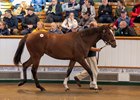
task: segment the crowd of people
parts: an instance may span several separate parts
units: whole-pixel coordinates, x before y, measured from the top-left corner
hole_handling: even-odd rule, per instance
[[[131,14],[131,18],[128,14],[128,9],[123,0],[101,0],[101,5],[100,5],[97,13],[96,13],[94,5],[95,4],[94,0],[81,0],[77,3],[76,0],[68,0],[65,4],[63,0],[51,0],[49,1],[50,3],[48,9],[46,12],[46,18],[44,22],[42,23],[50,23],[53,28],[55,27],[57,31],[54,31],[54,29],[49,30],[49,32],[59,33],[63,33],[80,31],[84,29],[89,28],[90,24],[95,21],[95,22],[100,23],[113,23],[113,28],[115,31],[115,35],[118,36],[135,36],[136,34],[135,30],[134,29],[134,23],[140,23],[140,4],[136,4],[132,10]],[[25,0],[20,0],[20,4],[16,4],[11,7],[11,9],[7,9],[3,15],[3,18],[1,18],[0,25],[0,34],[3,35],[23,35],[31,33],[31,32],[37,28],[38,24],[36,23],[40,22],[40,20],[38,16],[37,17],[36,12],[39,12],[43,10],[46,4],[46,0],[30,0],[30,1],[29,5]],[[108,3],[110,2],[117,2],[117,6],[114,13],[113,15],[112,6]],[[61,30],[57,27],[56,22],[60,22],[62,23],[61,28],[62,26]],[[22,27],[22,30],[19,30],[18,23],[21,23]],[[15,2],[12,0],[11,0],[11,1]],[[65,14],[62,13],[65,12]],[[57,30],[59,29],[60,31]]]

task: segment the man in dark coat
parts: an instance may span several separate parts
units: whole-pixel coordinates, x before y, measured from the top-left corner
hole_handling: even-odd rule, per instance
[[[34,8],[31,7],[27,8],[27,11],[28,15],[26,15],[22,23],[22,27],[25,29],[21,31],[21,34],[24,35],[30,33],[37,27],[37,23],[39,20],[38,16],[34,14]]]
[[[57,0],[52,0],[51,3],[52,4],[48,7],[48,11],[46,13],[46,21],[47,23],[56,22],[61,22],[62,20],[62,8],[60,2],[59,4]]]
[[[3,19],[3,20],[6,24],[8,26],[8,30],[9,30],[11,35],[17,35],[18,33],[18,21],[16,17],[12,15],[12,14],[11,10],[7,10],[5,11],[5,15]]]

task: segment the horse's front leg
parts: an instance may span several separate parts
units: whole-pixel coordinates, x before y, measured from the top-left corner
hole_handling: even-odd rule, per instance
[[[76,62],[77,61],[70,60],[69,67],[67,71],[67,73],[66,78],[65,78],[63,83],[65,88],[65,91],[69,90],[68,84],[67,84],[69,76]]]
[[[78,61],[81,65],[88,73],[90,76],[91,80],[91,84],[93,84],[93,75],[91,70],[89,66],[86,62],[84,58],[83,59],[79,59]]]

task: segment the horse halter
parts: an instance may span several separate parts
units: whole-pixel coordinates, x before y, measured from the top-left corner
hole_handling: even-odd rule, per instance
[[[115,40],[111,40],[109,39],[108,41],[106,33],[106,29],[103,29],[103,31],[101,37],[103,41],[104,41],[106,45],[113,44],[113,42],[116,40],[114,39]],[[111,29],[108,30],[113,31]],[[113,33],[112,32],[112,34],[113,34]]]

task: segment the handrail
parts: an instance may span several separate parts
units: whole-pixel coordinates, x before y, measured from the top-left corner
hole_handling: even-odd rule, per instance
[[[116,36],[114,37],[118,40],[140,40],[140,36]],[[0,35],[0,39],[20,39],[24,37],[24,35],[11,35],[3,36],[5,35]]]
[[[140,66],[97,66],[100,68],[123,68],[136,69],[140,69]],[[68,66],[64,65],[40,65],[38,66],[46,68],[53,67],[55,68],[56,67],[64,67],[68,68]],[[23,66],[21,65],[17,66],[13,64],[9,65],[4,65],[0,64],[0,67],[18,67],[16,68],[21,67]],[[82,67],[80,65],[76,65],[75,67]]]

